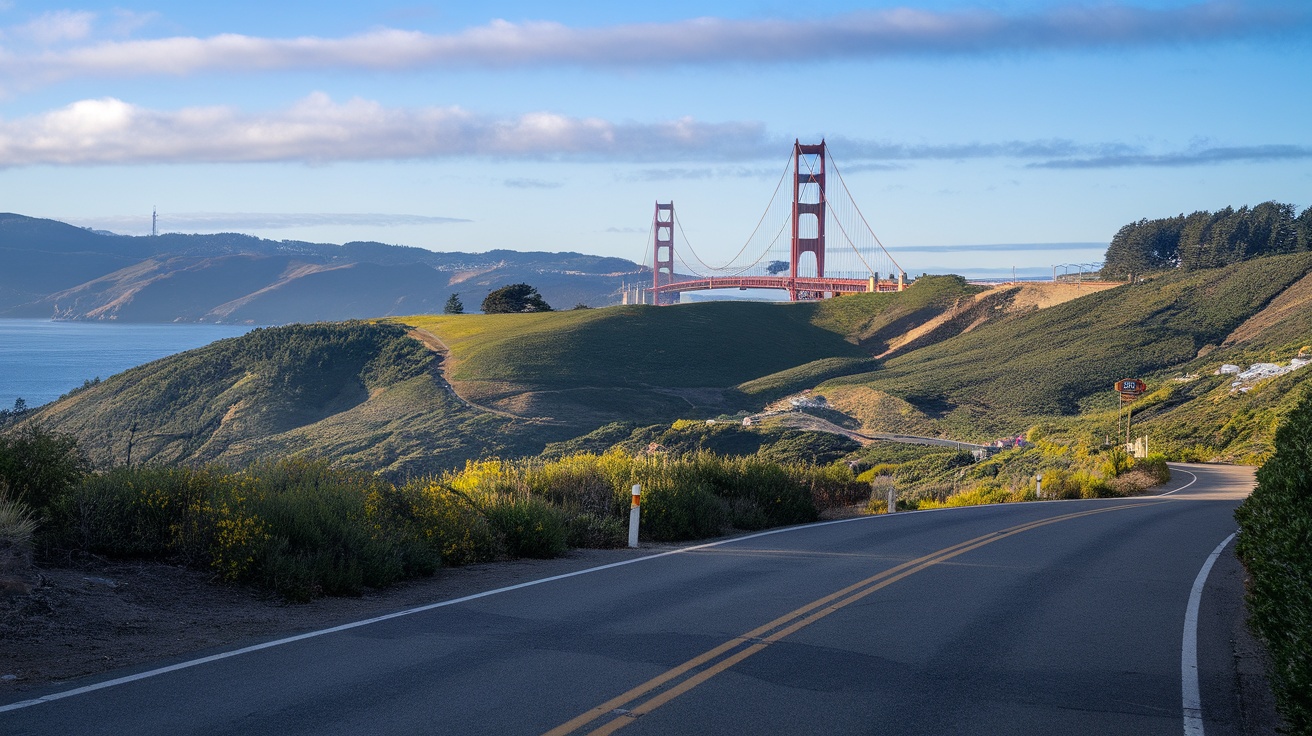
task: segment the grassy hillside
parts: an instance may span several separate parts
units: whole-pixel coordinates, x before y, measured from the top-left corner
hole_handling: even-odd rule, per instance
[[[775,304],[724,302],[661,307],[637,306],[531,314],[405,317],[381,324],[320,324],[260,330],[135,369],[74,393],[36,413],[39,421],[77,436],[99,464],[133,462],[236,463],[289,454],[320,456],[399,477],[450,468],[469,459],[536,455],[552,443],[592,450],[673,442],[664,430],[674,421],[757,411],[776,399],[813,387],[850,418],[850,428],[980,441],[1033,428],[1093,447],[1120,435],[1113,381],[1130,376],[1147,379],[1154,390],[1134,405],[1136,435],[1147,432],[1155,448],[1188,458],[1262,458],[1292,390],[1312,378],[1312,368],[1232,391],[1229,376],[1213,375],[1221,362],[1287,361],[1312,340],[1312,253],[1249,261],[1220,271],[1175,273],[1040,308],[1061,298],[1032,285],[980,291],[956,277],[925,278],[903,293],[854,295],[819,303]],[[763,450],[781,439],[718,431],[693,443],[706,448]]]
[[[550,443],[582,435],[615,420],[647,425],[761,408],[768,401],[834,377],[876,367],[862,343],[908,313],[940,314],[971,289],[958,278],[930,278],[901,294],[870,294],[811,304],[705,303],[666,308],[636,306],[520,315],[472,315],[405,318],[405,322],[440,336],[450,354],[434,353],[396,324],[318,324],[265,329],[146,365],[73,393],[38,412],[37,419],[56,430],[75,434],[96,463],[104,465],[132,462],[243,463],[264,457],[297,454],[327,457],[397,476],[430,472],[482,457],[534,455]],[[458,394],[444,381],[444,368]]]
[[[130,449],[132,463],[245,463],[261,458],[301,454],[331,458],[349,465],[401,476],[435,472],[489,454],[530,455],[558,436],[549,428],[513,432],[508,419],[469,408],[449,391],[439,376],[440,359],[398,326],[360,323],[302,325],[263,329],[142,366],[75,392],[37,412],[34,419],[52,429],[76,435],[93,461],[102,466],[128,463]]]
[[[1247,345],[1273,346],[1306,338],[1307,309],[1290,308],[1270,326],[1242,343],[1220,348],[1241,327],[1312,270],[1312,255],[1301,254],[1256,260],[1213,271],[1173,273],[1145,283],[1123,286],[1006,320],[1000,320],[888,359],[877,371],[829,380],[820,389],[834,404],[860,418],[869,430],[900,431],[909,423],[967,439],[1023,430],[1034,417],[1076,415],[1082,410],[1115,405],[1110,386],[1117,378],[1150,376],[1243,355]]]
[[[874,368],[870,353],[902,327],[941,314],[962,297],[979,291],[955,276],[924,279],[903,293],[852,295],[817,303],[769,304],[746,302],[707,302],[666,307],[633,306],[549,313],[500,315],[416,316],[396,320],[437,335],[450,350],[447,376],[463,397],[496,409],[527,417],[546,417],[589,429],[616,420],[661,421],[685,416],[759,407],[774,398],[809,387],[828,378]]]

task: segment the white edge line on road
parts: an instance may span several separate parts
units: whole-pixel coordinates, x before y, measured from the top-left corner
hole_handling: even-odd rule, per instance
[[[329,628],[304,633],[158,668],[36,698],[0,706],[0,713],[16,710],[125,684],[241,655],[373,624],[525,588],[641,562],[795,530],[886,517],[890,515],[877,515],[850,518],[782,528],[682,548],[529,581],[348,623]]]
[[[339,632],[538,585],[646,561],[797,530],[861,521],[892,518],[915,514],[997,508],[998,504],[984,504],[975,506],[951,507],[855,517],[779,528],[682,548],[547,577],[391,613],[219,653],[39,697],[0,706],[0,713],[12,711],[121,685],[237,656]],[[1128,499],[1095,499],[1098,500],[1123,501]]]
[[[1181,665],[1182,683],[1183,731],[1186,736],[1204,736],[1204,724],[1201,703],[1197,654],[1198,620],[1202,594],[1209,574],[1223,550],[1236,537],[1233,532],[1211,552],[1196,577],[1189,598],[1184,622]]]
[[[1198,476],[1194,473],[1188,470],[1181,468],[1174,468],[1192,476],[1193,480],[1177,489],[1166,493],[1156,494],[1160,496],[1169,496],[1184,490],[1198,481]]]

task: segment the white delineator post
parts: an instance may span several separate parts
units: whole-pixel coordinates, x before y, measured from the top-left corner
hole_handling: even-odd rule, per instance
[[[641,486],[635,483],[632,487],[632,500],[630,513],[628,547],[633,548],[638,547],[639,524],[640,518]]]
[[[1037,498],[1041,499],[1043,498],[1042,489],[1042,473],[1036,475],[1036,494]]]
[[[887,490],[887,498],[886,502],[887,506],[887,513],[896,513],[897,493],[895,485],[890,483]]]

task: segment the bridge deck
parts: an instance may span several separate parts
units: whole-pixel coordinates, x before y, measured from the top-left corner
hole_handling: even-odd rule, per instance
[[[836,293],[858,293],[899,291],[898,282],[872,279],[851,279],[820,277],[778,277],[752,276],[748,277],[722,277],[687,280],[663,284],[653,289],[659,293],[664,293],[716,289],[770,289]]]

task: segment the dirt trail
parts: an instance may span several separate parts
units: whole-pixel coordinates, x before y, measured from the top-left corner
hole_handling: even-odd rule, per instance
[[[452,396],[469,408],[513,419],[527,421],[541,421],[542,418],[526,417],[472,402],[459,394],[454,387],[449,374],[450,352],[445,343],[437,336],[429,331],[418,328],[411,327],[407,335],[416,340],[432,351],[442,356],[440,375],[438,377]]]

